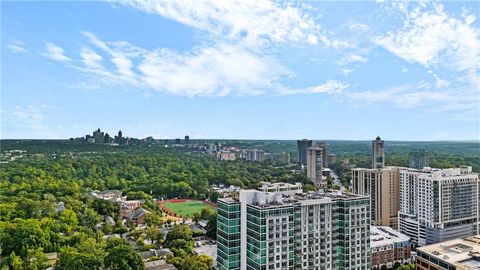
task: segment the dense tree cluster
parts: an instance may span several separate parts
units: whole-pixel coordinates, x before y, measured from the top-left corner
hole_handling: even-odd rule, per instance
[[[128,232],[128,227],[122,224],[118,204],[94,198],[88,194],[93,190],[119,189],[130,199],[146,199],[144,207],[154,214],[146,216],[147,228],[141,231],[130,231],[138,243],[142,243],[144,249],[152,247],[143,243],[144,238],[158,244],[163,241],[156,226],[163,223],[159,207],[153,202],[153,198],[208,198],[214,201],[219,197],[208,188],[213,184],[235,185],[246,188],[255,188],[263,181],[302,182],[306,191],[314,189],[303,174],[292,172],[290,167],[278,167],[272,162],[220,161],[209,155],[185,149],[138,145],[117,147],[102,145],[80,144],[62,141],[2,141],[2,152],[17,149],[28,151],[19,158],[11,161],[7,154],[0,157],[2,162],[0,172],[0,252],[2,269],[44,269],[48,262],[47,253],[57,252],[61,255],[55,269],[143,269],[143,262],[131,245],[122,241],[104,240],[103,234]],[[480,171],[480,160],[478,143],[414,143],[407,146],[403,143],[388,142],[386,165],[408,166],[408,154],[411,149],[420,148],[427,149],[430,154],[430,166],[443,168],[465,165],[473,166],[474,171]],[[180,269],[209,269],[212,263],[208,256],[196,256],[193,251],[192,233],[182,227],[176,227],[164,244],[172,249],[174,256],[169,260]],[[330,152],[337,154],[337,165],[333,167],[345,185],[349,184],[351,163],[361,167],[370,167],[370,142],[328,142]],[[291,152],[294,159],[296,151],[295,142],[267,141],[229,141],[222,144],[234,146],[244,145],[276,152]],[[201,213],[194,218],[208,220],[207,235],[215,238],[216,224],[216,213]],[[99,232],[96,227],[106,216],[113,218],[116,226],[107,224]],[[346,159],[350,164],[343,164]]]

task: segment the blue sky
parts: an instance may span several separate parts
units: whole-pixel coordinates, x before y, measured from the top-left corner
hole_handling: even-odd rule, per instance
[[[208,1],[36,2],[1,2],[1,138],[65,138],[82,136],[99,127],[112,134],[122,129],[124,136],[166,138],[182,137],[187,134],[194,138],[292,139],[302,138],[325,139],[371,139],[378,135],[388,140],[470,140],[480,138],[480,28],[477,16],[480,10],[477,2],[364,2],[274,2],[254,1]]]

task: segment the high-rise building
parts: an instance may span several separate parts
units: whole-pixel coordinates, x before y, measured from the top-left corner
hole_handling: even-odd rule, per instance
[[[410,154],[410,168],[418,169],[422,169],[425,167],[429,167],[429,159],[428,152],[425,150],[421,150],[419,151],[415,151],[411,153]]]
[[[307,178],[311,181],[317,186],[319,186],[323,184],[322,177],[323,162],[324,158],[323,157],[324,150],[320,145],[316,145],[307,149]]]
[[[120,130],[119,129],[118,133],[117,137],[116,135],[114,141],[116,142],[114,143],[121,144],[122,144],[124,140],[122,136],[122,131]]]
[[[247,270],[258,269],[370,269],[370,233],[368,197],[348,193],[332,192],[303,193],[301,184],[294,185],[278,183],[276,184],[264,184],[260,190],[241,190],[238,198],[223,198],[218,200],[217,239],[217,267],[222,270],[229,269]]]
[[[108,133],[105,133],[104,138],[104,143],[108,144],[111,143],[111,139]]]
[[[263,161],[265,158],[265,153],[263,150],[255,149],[249,149],[247,150],[246,151],[246,160],[249,161]]]
[[[188,135],[187,134],[184,138],[184,144],[189,144],[190,143],[190,139]]]
[[[327,160],[328,166],[326,166],[330,168],[335,165],[337,161],[337,158],[335,154],[328,154],[327,156],[328,156]]]
[[[94,143],[99,144],[100,144],[104,143],[104,133],[102,132],[101,131],[99,127],[97,130],[93,132],[93,135]]]
[[[389,226],[396,229],[398,228],[398,212],[400,208],[400,190],[399,167],[386,167],[379,169],[374,169],[356,168],[352,169],[352,178],[353,192],[357,194],[370,196],[371,216],[372,225],[379,226]]]
[[[175,140],[175,144],[181,144],[181,139],[180,138],[176,138]]]
[[[322,166],[323,168],[327,168],[328,166],[328,159],[327,148],[327,144],[322,142],[317,142],[316,144],[317,148],[321,148],[322,150]]]
[[[372,168],[374,169],[381,168],[385,166],[385,155],[384,140],[383,140],[378,136],[375,138],[377,139],[372,141]]]
[[[399,230],[410,237],[414,245],[422,246],[457,238],[467,237],[479,233],[480,226],[479,213],[479,194],[480,185],[478,174],[472,172],[470,168],[437,169],[426,168],[422,170],[406,169],[400,170],[400,197]]]
[[[298,158],[299,163],[305,165],[307,161],[307,149],[313,146],[313,141],[311,140],[303,139],[301,140],[297,140]]]

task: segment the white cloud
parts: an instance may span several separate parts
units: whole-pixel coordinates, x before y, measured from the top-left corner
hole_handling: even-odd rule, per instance
[[[337,61],[335,62],[339,65],[346,65],[355,63],[359,63],[360,64],[368,62],[368,59],[365,57],[361,55],[355,54],[348,54]]]
[[[45,47],[46,51],[42,54],[46,57],[56,61],[66,62],[67,61],[71,61],[72,59],[68,57],[64,54],[64,49],[50,42],[45,43]]]
[[[478,95],[467,91],[461,91],[458,89],[438,89],[437,83],[430,83],[423,81],[416,83],[409,83],[388,88],[381,90],[373,90],[353,92],[347,92],[341,93],[345,98],[357,106],[368,106],[372,104],[393,104],[396,108],[409,109],[423,107],[427,107],[433,111],[453,112],[452,116],[463,116],[458,120],[478,121],[479,108],[478,105]]]
[[[4,125],[9,127],[9,137],[24,138],[26,133],[34,138],[57,138],[58,134],[52,132],[51,128],[45,125],[45,117],[42,111],[51,107],[43,102],[40,106],[29,105],[25,107],[19,106],[15,106],[11,112],[5,114],[4,120],[6,124]]]
[[[329,80],[324,83],[316,86],[303,88],[301,89],[289,89],[287,88],[279,89],[278,92],[279,95],[284,95],[307,94],[338,94],[340,93],[348,87],[348,84],[344,83],[344,82],[332,80]]]
[[[133,0],[135,1],[121,1],[120,3],[129,5],[135,8],[164,17],[218,36],[232,40],[243,40],[249,43],[258,43],[259,41],[286,42],[301,44],[318,44],[320,28],[310,16],[303,11],[308,7],[298,8],[290,4],[283,4],[279,2],[250,0],[226,1],[219,0],[211,1],[202,0],[198,1],[177,0],[153,1]]]
[[[480,64],[480,48],[479,29],[472,25],[476,19],[474,15],[463,15],[461,19],[448,15],[441,4],[423,5],[417,5],[413,8],[409,9],[408,5],[404,4],[399,7],[406,17],[403,26],[400,30],[389,31],[386,35],[376,37],[374,41],[399,57],[411,63],[418,63],[427,67],[436,64],[454,65],[456,69],[465,70],[479,69]]]
[[[102,56],[96,53],[96,52],[89,48],[83,48],[80,53],[82,60],[86,67],[95,69],[98,68],[102,68],[101,63],[100,63],[102,60]]]
[[[259,94],[272,88],[282,75],[286,75],[287,71],[273,59],[267,56],[258,55],[246,49],[232,45],[221,45],[213,47],[199,48],[190,53],[180,54],[174,51],[163,49],[148,53],[144,56],[144,60],[138,67],[142,75],[142,81],[153,89],[165,91],[174,94],[192,96],[198,95],[217,96],[222,96],[230,94]]]
[[[7,47],[11,52],[16,54],[19,53],[25,53],[29,52],[27,48],[26,47],[24,42],[19,40],[15,40],[11,42],[7,45]]]
[[[74,66],[88,75],[90,81],[87,85],[97,86],[104,84],[116,84],[141,89],[157,91],[176,95],[191,96],[223,96],[231,94],[247,95],[254,95],[272,91],[282,76],[289,75],[289,71],[267,54],[260,54],[255,51],[240,45],[232,45],[228,43],[197,47],[188,52],[181,53],[177,51],[163,48],[148,50],[132,45],[124,41],[103,41],[91,33],[85,33],[89,40],[97,48],[96,50],[86,47],[80,51],[81,63]],[[114,69],[108,68],[107,61],[114,65]]]
[[[348,24],[349,29],[355,31],[366,31],[369,27],[368,25],[360,23],[352,22]]]
[[[474,25],[476,17],[466,12],[459,16],[454,16],[445,11],[443,5],[437,2],[395,2],[393,6],[399,10],[404,19],[403,25],[398,29],[393,30],[384,35],[376,36],[373,41],[407,62],[419,64],[425,67],[433,80],[429,85],[428,92],[412,85],[409,92],[395,93],[387,90],[387,94],[392,94],[397,99],[397,103],[412,106],[427,104],[432,101],[436,101],[436,109],[447,111],[456,111],[461,115],[474,115],[473,120],[478,121],[480,98],[480,79],[478,75],[480,67],[480,29]],[[404,73],[409,70],[401,68]],[[414,88],[418,93],[413,93]]]
[[[343,74],[343,75],[347,76],[348,75],[354,71],[353,69],[349,69],[343,68],[345,69],[341,69],[341,70]]]

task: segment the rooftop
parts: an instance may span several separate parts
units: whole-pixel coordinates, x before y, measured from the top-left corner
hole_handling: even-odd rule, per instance
[[[394,243],[405,242],[410,240],[411,239],[407,236],[389,227],[374,226],[370,226],[370,234],[371,246],[372,248],[384,246],[391,245]]]
[[[428,254],[430,256],[448,263],[458,268],[462,267],[465,269],[480,269],[480,235],[477,235],[462,239],[456,239],[431,245],[417,248],[417,252]]]

